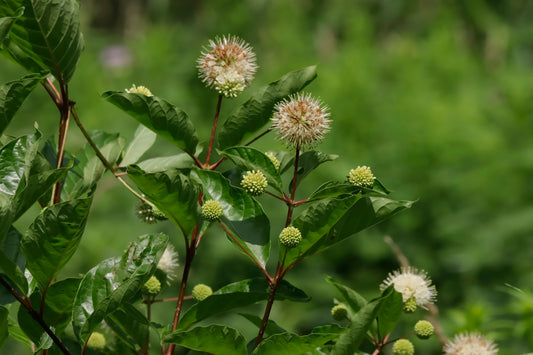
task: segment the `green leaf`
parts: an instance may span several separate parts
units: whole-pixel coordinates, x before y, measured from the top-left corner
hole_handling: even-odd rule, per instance
[[[142,156],[154,143],[156,139],[156,134],[152,131],[142,125],[139,125],[130,144],[128,146],[124,154],[124,157],[119,165],[124,167],[133,164],[137,163]]]
[[[8,279],[7,281],[20,293],[24,295],[28,293],[28,283],[23,271],[25,264],[25,259],[20,249],[20,245],[22,236],[14,227],[11,227],[0,249],[0,273],[3,273]],[[14,297],[3,286],[0,290],[0,304],[7,304],[15,301]]]
[[[132,344],[138,344],[141,349],[147,349],[147,344],[146,342],[149,330],[149,322],[145,315],[140,312],[137,308],[130,304],[125,303],[117,310],[106,317],[106,324],[112,328],[119,338],[123,341],[125,345],[138,351]]]
[[[0,348],[2,347],[9,336],[8,327],[8,317],[9,313],[8,309],[3,306],[0,306]]]
[[[232,147],[234,148],[229,148],[220,153],[230,159],[240,170],[245,171],[258,170],[262,172],[267,180],[269,185],[278,191],[283,193],[282,181],[278,171],[268,156],[267,156],[260,151],[256,149],[248,147]]]
[[[196,148],[198,141],[196,130],[185,112],[168,102],[155,96],[148,96],[141,94],[107,91],[102,96],[104,99],[113,104],[128,114],[140,123],[181,149],[190,154],[195,154]]]
[[[7,49],[15,61],[30,71],[35,71],[36,67],[50,71],[60,81],[69,82],[72,76],[83,47],[83,38],[80,31],[79,10],[78,2],[74,0],[7,0],[0,7],[0,17],[14,16],[20,8],[24,6],[24,13],[12,24]]]
[[[22,15],[24,11],[23,6],[14,11],[9,7],[3,8],[7,5],[2,4],[0,7],[0,14],[4,14],[2,15],[6,17],[0,17],[0,49],[4,48],[3,47],[2,43],[7,36],[12,26],[16,19]]]
[[[193,350],[201,351],[213,354],[236,355],[247,355],[245,338],[235,329],[219,325],[211,325],[206,327],[197,327],[185,332],[181,331],[177,331],[169,334],[162,340],[166,343],[174,343]]]
[[[301,336],[289,333],[282,333],[273,335],[262,341],[252,354],[263,355],[286,355],[303,354],[309,351],[311,351],[321,346],[329,341],[339,336],[335,333],[330,334],[326,333],[312,333],[307,335]]]
[[[338,158],[338,155],[331,155],[323,153],[316,151],[307,151],[300,155],[298,164],[297,179],[297,187],[303,179],[312,171],[325,162],[332,161]],[[289,188],[292,189],[292,180]]]
[[[365,229],[379,223],[405,209],[410,208],[413,202],[409,201],[397,201],[382,197],[361,197],[361,193],[350,197],[320,200],[309,207],[293,221],[293,225],[302,231],[303,239],[299,246],[290,250],[286,259],[286,265],[295,261],[303,259],[320,252]]]
[[[261,89],[231,114],[229,118],[225,121],[218,135],[218,146],[221,150],[241,144],[244,140],[250,137],[256,132],[269,122],[275,104],[292,94],[301,90],[316,78],[316,66],[312,66],[288,73],[278,80]]]
[[[71,321],[72,314],[73,300],[80,283],[80,279],[74,278],[70,278],[51,284],[46,293],[43,313],[46,324],[53,328],[56,335],[60,336],[64,330]],[[49,337],[42,328],[30,315],[25,307],[20,307],[18,313],[18,322],[21,328],[34,343],[40,342],[43,337]],[[42,292],[38,290],[29,297],[33,308],[37,313],[41,306]]]
[[[199,192],[197,185],[190,179],[176,170],[154,173],[147,173],[135,166],[128,166],[128,175],[150,201],[171,220],[177,225],[186,236],[190,234],[198,222],[199,218],[198,200]]]
[[[46,290],[49,284],[57,275],[72,256],[77,249],[83,233],[87,219],[91,202],[91,199],[80,199],[57,204],[44,209],[32,224],[22,240],[22,250],[26,258],[27,262],[26,266],[40,286],[42,290]]]
[[[183,170],[184,169],[192,169],[195,164],[193,159],[189,155],[185,153],[175,155],[148,159],[137,163],[137,166],[143,170],[143,171],[151,173],[156,172],[160,172],[168,170],[177,169]]]
[[[265,328],[265,330],[264,334],[267,335],[272,335],[286,332],[286,330],[282,328],[275,322],[273,320],[269,319]],[[255,315],[249,314],[239,313],[239,315],[240,315],[248,320],[253,324],[259,329],[261,326],[262,322],[262,318]]]
[[[268,299],[270,292],[270,288],[266,279],[262,278],[254,278],[230,284],[223,287],[202,301],[197,303],[190,307],[180,320],[178,329],[185,330],[198,322],[213,316],[238,308],[253,304]],[[310,299],[305,293],[284,280],[283,280],[278,289],[276,295],[276,300],[289,300],[301,302],[305,302]]]
[[[21,106],[27,97],[33,90],[38,83],[43,79],[43,75],[37,74],[30,74],[18,80],[11,81],[0,86],[0,134],[2,134]]]
[[[74,300],[73,313],[73,327],[82,345],[91,333],[107,315],[112,313],[124,304],[128,303],[139,293],[142,286],[156,270],[158,261],[163,253],[168,241],[168,237],[161,234],[147,235],[139,237],[137,241],[132,243],[121,259],[113,258],[105,260],[93,268],[83,277]]]
[[[268,259],[270,246],[270,223],[261,206],[257,201],[240,188],[232,186],[227,179],[217,172],[201,170],[195,170],[191,173],[191,177],[197,180],[203,186],[204,200],[211,199],[218,201],[222,205],[224,212],[221,222],[230,229],[235,240],[229,237],[232,242],[242,251],[239,245],[243,247],[249,255],[260,265],[265,266]]]
[[[379,309],[377,316],[378,322],[378,326],[379,334],[383,337],[391,333],[398,323],[403,313],[403,301],[402,294],[396,291],[395,290],[393,285],[389,286],[383,293],[384,296],[390,293],[390,296],[384,298]]]
[[[354,290],[329,276],[325,276],[326,281],[333,285],[340,292],[347,304],[351,309],[353,313],[356,313],[368,303],[365,298],[358,293]]]

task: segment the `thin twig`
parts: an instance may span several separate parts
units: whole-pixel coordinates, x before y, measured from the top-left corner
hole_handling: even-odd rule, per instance
[[[208,149],[205,166],[208,167],[209,165],[210,158],[214,141],[215,134],[219,116],[223,95],[220,94],[218,99],[216,111],[210,140],[209,144]]]

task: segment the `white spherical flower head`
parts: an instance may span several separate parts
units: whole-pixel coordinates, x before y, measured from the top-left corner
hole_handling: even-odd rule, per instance
[[[474,332],[475,333],[464,333],[456,335],[451,342],[447,343],[443,349],[445,354],[452,355],[493,355],[499,353],[495,343],[478,333]]]
[[[169,283],[177,278],[177,273],[179,266],[178,259],[178,255],[172,245],[168,244],[163,254],[158,263],[157,268],[164,272],[167,277],[167,283]]]
[[[329,129],[330,121],[326,106],[322,105],[320,101],[311,97],[309,94],[299,94],[290,96],[288,100],[284,100],[275,106],[275,112],[272,119],[273,123],[273,128],[277,130],[279,138],[284,141],[290,146],[295,147],[311,147],[318,143],[322,139]]]
[[[144,86],[136,86],[134,83],[131,88],[124,91],[127,93],[131,93],[142,94],[146,96],[153,96],[153,95],[149,89]]]
[[[418,271],[416,268],[410,267],[406,267],[389,274],[387,278],[380,286],[381,292],[392,284],[393,284],[396,291],[402,294],[404,304],[408,304],[416,309],[416,306],[426,309],[428,305],[435,302],[437,292],[435,286],[431,285],[431,281],[425,272]],[[406,310],[413,311],[415,310],[411,308]]]
[[[257,68],[255,55],[250,46],[238,37],[234,36],[222,37],[223,38],[216,37],[214,41],[210,40],[209,45],[202,54],[198,61],[199,76],[208,87],[213,88],[221,94],[227,97],[236,97],[253,79]]]

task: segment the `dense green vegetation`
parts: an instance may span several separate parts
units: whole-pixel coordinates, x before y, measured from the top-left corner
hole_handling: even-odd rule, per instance
[[[133,83],[147,86],[157,95],[174,101],[192,117],[206,117],[205,125],[195,122],[202,136],[208,136],[217,96],[204,88],[197,76],[196,60],[207,40],[219,34],[237,34],[253,45],[260,68],[254,83],[235,103],[242,102],[253,89],[289,71],[317,63],[319,79],[308,88],[330,106],[334,132],[320,147],[321,151],[345,157],[330,170],[326,164],[310,177],[309,192],[325,177],[343,180],[350,169],[358,165],[370,165],[377,176],[402,199],[419,199],[415,206],[401,215],[299,266],[290,277],[290,282],[308,291],[314,300],[313,307],[285,302],[275,305],[273,318],[284,327],[300,332],[326,322],[335,292],[322,278],[328,273],[370,297],[377,295],[379,283],[399,264],[382,237],[389,234],[406,254],[412,264],[427,271],[437,286],[441,321],[448,336],[463,330],[480,330],[498,341],[503,354],[515,354],[533,349],[533,207],[531,203],[533,168],[533,22],[533,4],[527,1],[360,1],[340,0],[318,1],[246,1],[193,2],[184,6],[170,1],[150,1],[144,9],[121,9],[118,25],[110,26],[98,1],[83,2],[81,9],[86,46],[69,89],[86,128],[117,132],[131,139],[136,124],[100,98],[102,91],[127,89]],[[182,243],[171,224],[144,225],[134,217],[135,200],[110,177],[101,182],[82,244],[65,275],[83,273],[102,259],[119,253],[133,237],[146,232],[165,231],[176,244]],[[212,234],[196,260],[192,279],[216,288],[238,278],[257,276],[220,235]],[[43,89],[34,92],[6,133],[16,135],[30,132],[36,120],[42,131],[51,135],[54,124],[34,116],[35,111],[54,118],[54,108]],[[0,71],[2,82],[21,77],[21,69],[4,61]],[[111,46],[119,46],[125,62],[114,68],[105,58]],[[74,149],[84,142],[79,133],[72,129],[68,145]],[[272,138],[261,142],[261,147],[272,149],[281,145]],[[438,353],[436,339],[419,353]],[[174,149],[161,141],[158,154]],[[25,225],[36,216],[30,213],[17,223]],[[221,114],[229,114],[233,104],[227,100]],[[526,291],[525,295],[513,290],[507,284]]]

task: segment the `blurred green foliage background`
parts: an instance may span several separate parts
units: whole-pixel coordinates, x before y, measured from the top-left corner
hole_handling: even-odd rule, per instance
[[[441,321],[448,336],[463,330],[480,330],[500,343],[501,354],[517,354],[533,350],[533,295],[533,255],[533,1],[360,0],[303,0],[189,1],[155,0],[106,1],[86,0],[80,3],[86,46],[69,89],[85,128],[118,132],[130,140],[137,124],[100,98],[102,91],[129,88],[132,84],[143,85],[185,110],[194,122],[203,141],[207,141],[216,104],[216,93],[205,88],[197,77],[196,60],[208,40],[217,35],[236,34],[253,46],[260,68],[253,84],[239,98],[223,102],[222,118],[259,87],[301,67],[317,64],[319,76],[307,89],[329,105],[333,122],[331,132],[318,149],[341,157],[317,169],[300,191],[302,198],[326,180],[344,180],[350,168],[367,164],[397,199],[419,200],[413,208],[321,255],[303,263],[287,276],[289,281],[308,292],[313,299],[310,304],[277,303],[272,318],[285,328],[300,332],[330,321],[329,311],[335,292],[322,278],[326,273],[348,284],[369,298],[378,295],[380,282],[399,264],[382,237],[390,234],[414,266],[426,270],[437,285]],[[100,184],[83,242],[63,277],[81,274],[105,258],[119,254],[135,236],[154,231],[167,232],[179,252],[183,241],[171,224],[144,225],[134,217],[135,199],[110,176]],[[221,230],[215,228],[205,240],[193,267],[191,285],[208,282],[215,290],[226,283],[261,274],[228,244]],[[30,133],[35,120],[45,134],[56,135],[58,116],[44,89],[33,92],[7,133],[14,135]],[[274,201],[263,198],[273,222],[272,235],[281,231],[282,212]],[[4,60],[0,70],[1,82],[20,78],[23,73],[18,67]],[[421,354],[440,353],[437,340],[415,343]],[[80,132],[72,125],[68,145],[73,152],[84,143]],[[249,338],[256,334],[249,324],[235,316],[219,320],[238,324]],[[268,136],[256,146],[262,149],[283,149],[273,136]],[[151,155],[171,155],[173,147],[160,140]],[[36,209],[17,223],[23,231],[35,216]],[[174,304],[157,310],[165,320]],[[527,292],[512,291],[507,283]],[[263,304],[250,310],[262,313]]]

